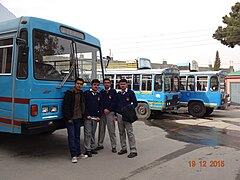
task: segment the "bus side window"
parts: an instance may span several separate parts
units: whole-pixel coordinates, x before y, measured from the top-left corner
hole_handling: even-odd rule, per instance
[[[158,91],[158,92],[162,91],[162,76],[160,75],[156,75],[154,78],[154,91]]]
[[[186,76],[181,76],[180,79],[180,85],[179,89],[182,90],[186,90]]]
[[[219,86],[218,77],[217,76],[213,76],[212,78],[211,76],[210,85],[210,90],[213,91],[218,91],[218,84]]]
[[[152,89],[152,75],[142,75],[142,91],[151,91]]]
[[[139,74],[135,75],[134,73],[133,78],[133,90],[139,91],[140,89],[140,75]]]
[[[207,86],[208,76],[198,76],[197,79],[197,91],[206,91],[207,89],[206,88]]]
[[[194,80],[195,80],[194,76],[189,76],[187,79],[187,85],[188,83],[187,90],[190,91],[194,91],[195,90],[194,83],[195,85]]]

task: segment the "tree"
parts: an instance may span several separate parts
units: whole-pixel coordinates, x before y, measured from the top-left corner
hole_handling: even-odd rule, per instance
[[[221,63],[219,55],[219,53],[220,52],[216,51],[216,55],[214,65],[214,71],[218,71],[220,68]]]
[[[236,47],[234,46],[236,45],[240,45],[240,2],[238,2],[230,9],[233,11],[229,13],[229,16],[225,15],[226,16],[222,17],[223,21],[227,26],[223,28],[222,26],[219,26],[213,35],[213,38],[221,42],[222,44],[232,48]]]

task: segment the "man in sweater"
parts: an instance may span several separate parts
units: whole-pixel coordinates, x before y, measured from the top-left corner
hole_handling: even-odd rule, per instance
[[[128,156],[128,158],[133,158],[138,155],[137,153],[135,137],[133,132],[133,128],[132,123],[131,123],[127,121],[123,121],[122,116],[124,106],[125,107],[131,104],[135,107],[137,106],[137,102],[135,94],[132,90],[127,88],[128,87],[127,80],[125,79],[121,79],[119,82],[120,87],[121,91],[118,92],[116,96],[116,107],[115,112],[116,112],[119,130],[120,139],[121,147],[122,148],[118,153],[118,155],[122,155],[127,153],[126,134],[127,133],[130,149],[130,153]]]
[[[93,79],[91,83],[91,89],[84,92],[85,102],[86,109],[85,113],[86,117],[84,121],[84,140],[85,144],[86,154],[88,157],[92,157],[92,154],[97,154],[97,152],[95,149],[95,135],[97,124],[98,121],[99,123],[102,113],[102,97],[98,90],[100,83],[101,82],[97,79]]]
[[[87,157],[82,154],[81,155],[80,144],[80,126],[83,120],[83,115],[85,111],[85,102],[82,90],[81,89],[85,81],[81,78],[77,78],[75,81],[75,85],[73,89],[69,90],[65,93],[62,106],[63,108],[63,116],[66,124],[68,136],[68,140],[70,152],[72,159],[72,163],[77,163],[77,159],[78,157],[83,158]]]
[[[96,150],[100,150],[104,148],[103,144],[105,136],[106,126],[107,126],[111,144],[113,154],[114,153],[116,153],[116,142],[115,125],[115,121],[114,114],[115,104],[116,90],[112,88],[111,87],[111,82],[109,78],[105,78],[103,81],[104,89],[100,91],[100,92],[102,96],[103,108],[103,114],[99,123],[99,124],[98,145],[96,149]]]

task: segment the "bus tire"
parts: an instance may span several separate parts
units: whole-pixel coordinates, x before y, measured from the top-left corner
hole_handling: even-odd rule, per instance
[[[213,112],[214,108],[206,108],[206,111],[205,116],[208,116],[209,115]]]
[[[151,114],[151,110],[149,108],[148,104],[144,103],[138,103],[137,107],[136,108],[137,115],[139,119],[147,119],[149,118]]]
[[[191,115],[195,117],[204,117],[206,112],[206,107],[202,104],[204,103],[198,102],[190,102],[190,104],[188,106],[188,110]]]

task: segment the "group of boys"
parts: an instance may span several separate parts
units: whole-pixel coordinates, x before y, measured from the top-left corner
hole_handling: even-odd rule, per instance
[[[73,89],[68,90],[65,94],[63,102],[63,116],[66,124],[68,136],[68,142],[73,164],[78,161],[78,158],[83,158],[92,157],[92,154],[98,154],[98,150],[104,149],[103,143],[105,135],[106,126],[107,126],[113,154],[117,152],[116,145],[115,120],[118,124],[121,149],[118,153],[119,156],[127,153],[126,134],[127,133],[130,149],[130,153],[127,158],[132,158],[138,155],[137,154],[136,143],[132,123],[131,123],[122,119],[123,108],[129,105],[136,107],[137,103],[136,97],[134,92],[128,88],[127,80],[122,78],[119,82],[121,91],[117,93],[115,89],[111,88],[111,82],[109,78],[105,78],[103,81],[104,88],[99,92],[100,81],[94,78],[91,82],[91,89],[84,92],[81,90],[84,84],[84,80],[78,77],[75,81],[75,85]],[[81,126],[84,125],[84,140],[85,154],[81,154],[80,142]],[[98,143],[96,147],[95,138],[95,134],[98,123],[99,125]]]

